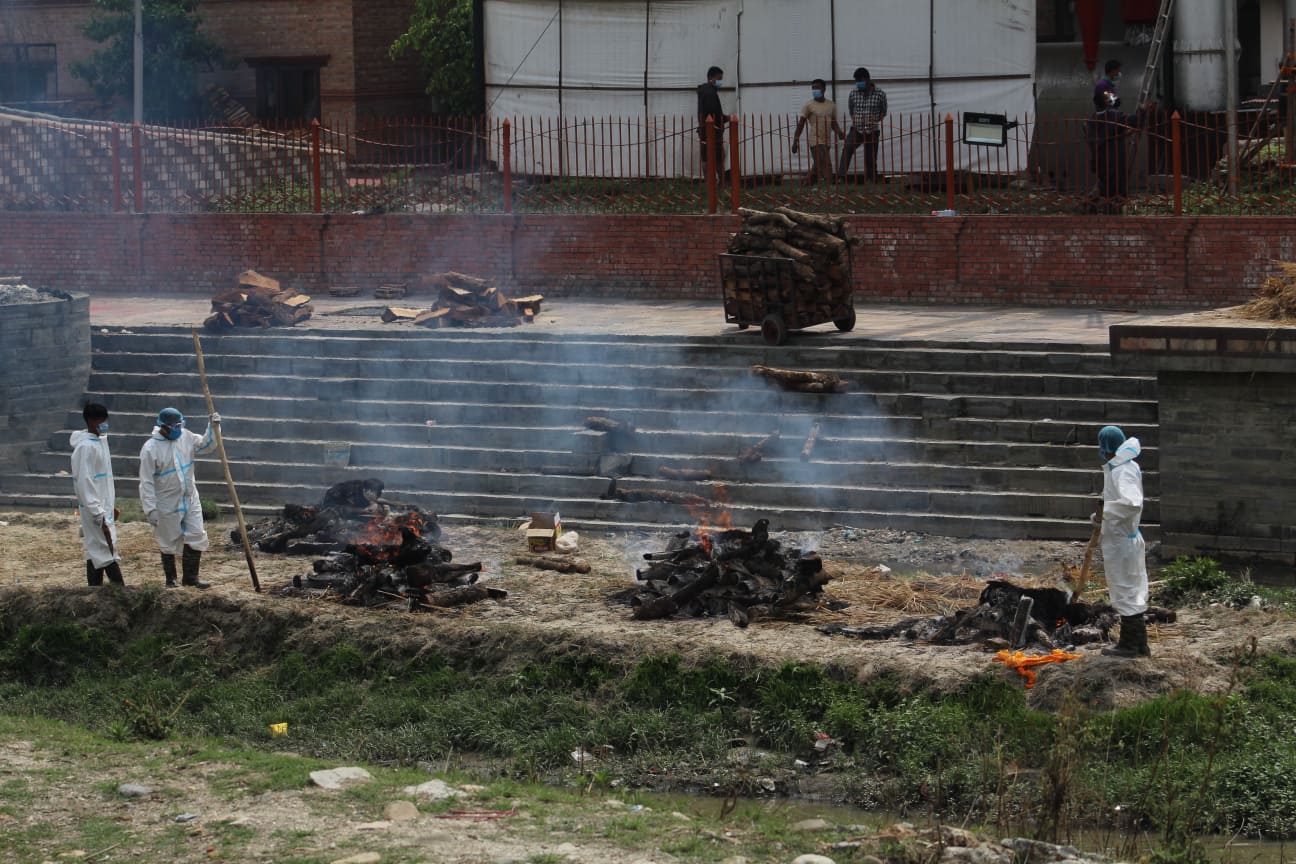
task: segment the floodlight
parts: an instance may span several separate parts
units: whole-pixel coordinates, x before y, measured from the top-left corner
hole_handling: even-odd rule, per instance
[[[965,144],[974,145],[1004,147],[1007,142],[1007,131],[1019,125],[1014,121],[1010,122],[1003,114],[964,113],[962,139]]]

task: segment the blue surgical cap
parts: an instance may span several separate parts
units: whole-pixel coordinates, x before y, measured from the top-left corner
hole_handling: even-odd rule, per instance
[[[1126,436],[1120,428],[1112,425],[1102,427],[1098,435],[1098,441],[1100,449],[1103,453],[1115,453],[1120,446],[1126,441]]]
[[[183,416],[179,410],[174,408],[168,407],[159,412],[157,420],[158,425],[164,425],[171,426],[183,421]]]

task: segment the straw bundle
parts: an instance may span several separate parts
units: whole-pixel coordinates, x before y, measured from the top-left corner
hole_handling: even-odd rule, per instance
[[[1276,263],[1280,272],[1265,279],[1257,293],[1257,297],[1242,306],[1240,312],[1244,317],[1261,320],[1273,320],[1296,319],[1296,262],[1278,261]]]

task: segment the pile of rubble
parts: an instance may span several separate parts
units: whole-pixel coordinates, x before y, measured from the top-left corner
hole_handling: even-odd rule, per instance
[[[292,326],[309,319],[314,312],[310,297],[290,288],[283,288],[278,281],[252,270],[245,270],[237,276],[237,288],[219,293],[211,299],[211,313],[203,322],[205,328],[218,331],[244,327],[266,328],[274,326]]]
[[[509,298],[491,281],[457,272],[452,271],[424,277],[423,284],[437,293],[438,301],[430,308],[403,307],[391,306],[382,311],[382,320],[387,323],[405,321],[427,328],[456,327],[509,327],[532,322],[540,312],[543,295],[536,294],[517,298]]]
[[[831,579],[817,554],[782,548],[782,543],[769,537],[769,521],[761,518],[750,531],[739,529],[715,530],[705,527],[675,535],[662,552],[644,554],[650,566],[635,573],[640,585],[628,592],[635,619],[662,619],[678,614],[694,617],[726,616],[740,628],[759,618],[787,617],[822,606],[821,590]]]
[[[504,590],[476,585],[482,563],[452,564],[452,552],[438,542],[442,533],[435,514],[425,513],[416,506],[383,499],[383,483],[376,479],[347,481],[331,486],[318,506],[286,505],[279,515],[248,526],[248,540],[262,551],[298,555],[318,555],[309,571],[295,578],[284,594],[325,598],[351,605],[374,606],[400,605],[411,611],[427,607],[448,607],[508,596]],[[230,534],[234,543],[242,544],[237,528]]]

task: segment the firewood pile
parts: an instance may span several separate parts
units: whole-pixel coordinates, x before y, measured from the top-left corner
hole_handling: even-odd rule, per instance
[[[204,327],[210,330],[225,330],[243,327],[267,328],[274,326],[292,326],[309,319],[314,312],[310,296],[281,286],[278,280],[260,274],[254,270],[246,270],[238,275],[236,288],[216,294],[211,300],[211,313],[204,321]]]
[[[441,608],[506,597],[508,592],[476,584],[482,563],[453,564],[451,551],[439,543],[441,532],[436,516],[414,506],[382,499],[383,483],[375,479],[347,481],[331,486],[318,506],[286,505],[278,516],[248,525],[248,541],[264,552],[318,556],[309,572],[296,577],[283,593],[295,596],[317,597],[347,604],[373,607],[401,606],[411,611],[431,607]],[[231,533],[232,542],[242,544],[237,527]]]
[[[743,219],[742,230],[733,235],[728,247],[729,253],[760,257],[791,259],[794,279],[790,289],[796,296],[779,296],[780,301],[796,301],[804,316],[826,322],[841,316],[842,310],[851,306],[850,240],[843,219],[800,212],[786,207],[779,207],[770,212],[740,208]],[[760,286],[752,284],[736,284],[724,293],[737,299],[739,317],[758,320],[763,316],[754,313],[766,304]],[[751,314],[741,314],[745,304],[751,308]],[[740,276],[734,276],[740,282],[746,281]],[[781,286],[780,293],[790,290]]]
[[[904,619],[893,624],[873,626],[826,625],[819,628],[824,633],[868,640],[903,639],[941,645],[980,644],[989,649],[1027,649],[1044,651],[1110,641],[1110,632],[1120,617],[1109,604],[1083,602],[1064,589],[1022,587],[1002,578],[987,582],[975,606],[957,610],[953,614]],[[1172,610],[1151,606],[1146,613],[1149,622],[1173,622],[1176,616]]]
[[[761,518],[750,531],[741,529],[716,530],[705,527],[675,535],[662,552],[643,555],[650,565],[635,574],[641,584],[626,592],[635,618],[647,620],[667,618],[677,614],[693,617],[726,616],[739,628],[761,618],[787,618],[821,606],[821,588],[831,580],[818,555],[795,549],[784,549],[779,541],[769,537],[769,521]]]
[[[509,327],[532,322],[540,312],[543,295],[536,294],[517,298],[509,298],[490,280],[452,271],[424,277],[423,284],[437,293],[438,302],[430,308],[390,306],[381,315],[385,323],[408,322],[427,328],[458,327]]]

